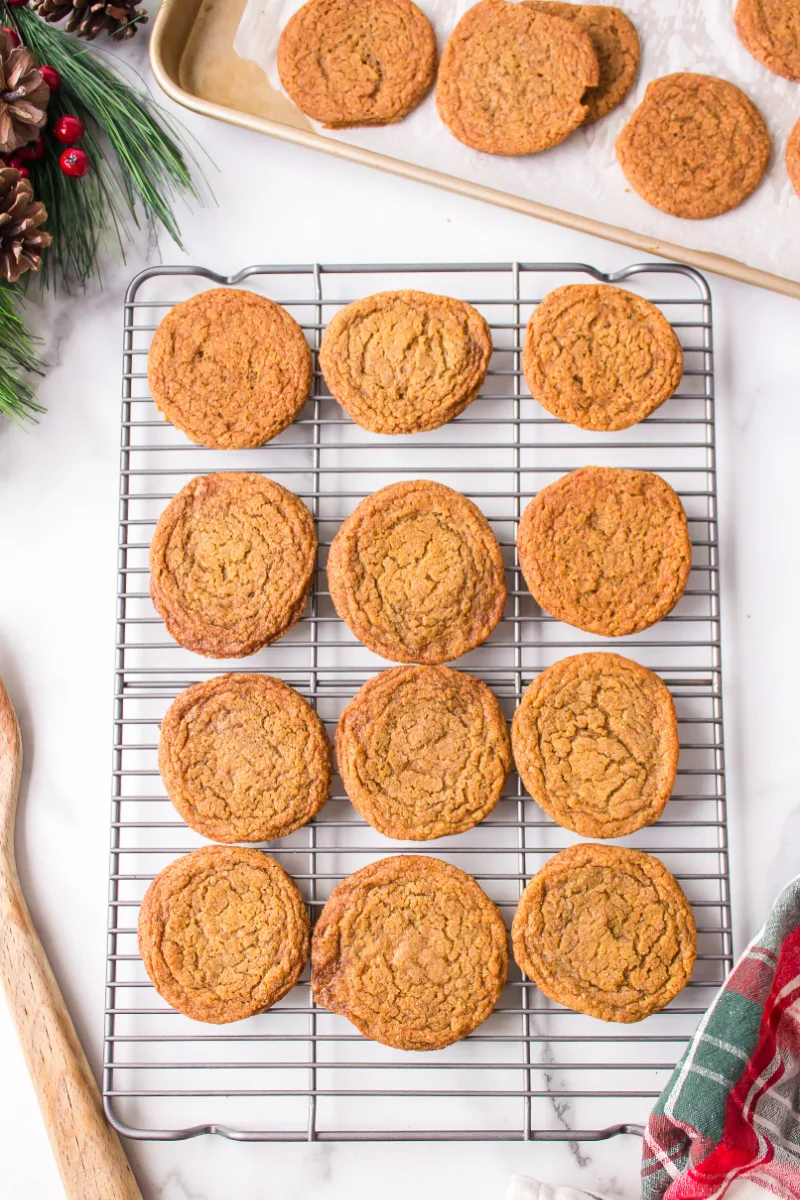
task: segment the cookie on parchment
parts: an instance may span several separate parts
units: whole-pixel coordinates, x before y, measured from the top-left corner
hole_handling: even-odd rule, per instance
[[[379,293],[347,305],[332,317],[323,336],[319,354],[320,367],[330,391],[358,425],[374,433],[401,434],[435,429],[458,415],[476,398],[486,374],[493,347],[489,327],[477,310],[462,300],[410,290]]]
[[[175,1009],[194,1020],[217,1024],[239,1020],[270,1008],[295,985],[308,959],[310,927],[308,911],[294,882],[273,858],[256,849],[209,845],[177,859],[157,875],[148,888],[141,906],[138,926],[140,951],[145,968],[158,993]]]
[[[800,197],[800,119],[791,130],[786,149],[786,167],[789,178],[796,192]]]
[[[194,442],[215,449],[254,448],[272,439],[295,419],[309,395],[312,378],[312,355],[299,324],[281,306],[262,296],[230,287],[209,290],[176,305],[160,322],[153,339],[148,358],[148,382],[156,406],[172,424]]]
[[[320,810],[330,794],[333,752],[323,723],[305,699],[280,679],[260,674],[228,674],[195,684],[181,693],[170,706],[161,725],[158,761],[165,789],[179,813],[191,828],[213,841],[226,843],[267,841],[284,836],[308,822]]]
[[[658,821],[671,794],[679,759],[678,727],[674,704],[668,688],[657,675],[635,662],[615,653],[584,653],[562,659],[538,674],[525,693],[512,722],[512,742],[515,765],[529,794],[556,823],[585,837],[617,838]]]
[[[314,930],[312,945],[312,992],[318,1005],[347,1017],[364,1036],[397,1049],[423,1051],[440,1049],[467,1036],[490,1015],[500,996],[508,974],[507,933],[500,912],[470,875],[434,857],[410,855],[385,858],[366,866],[340,883],[333,891]]]
[[[501,549],[485,517],[473,502],[454,490],[431,480],[416,480],[386,486],[362,501],[342,525],[331,543],[327,567],[330,594],[338,615],[365,646],[377,654],[397,662],[438,664],[455,659],[485,642],[502,617],[507,593]]]
[[[662,211],[682,218],[701,219],[720,215],[741,204],[760,183],[769,161],[771,145],[769,131],[758,109],[739,88],[725,80],[706,75],[685,72],[667,75],[648,84],[644,98],[616,140],[617,158],[628,181],[643,199]]]
[[[671,611],[684,592],[691,567],[691,544],[686,516],[678,494],[659,476],[647,471],[616,468],[587,467],[569,473],[543,489],[526,507],[519,525],[517,542],[520,565],[527,584],[538,604],[558,620],[588,632],[614,637],[636,633],[656,623]]]
[[[638,69],[640,50],[638,35],[631,21],[620,9],[610,6],[563,3],[558,0],[523,0],[540,12],[572,21],[590,35],[599,64],[599,84],[587,90],[583,100],[589,110],[583,124],[593,123],[609,113],[620,104],[632,87]]]
[[[150,549],[150,586],[152,601],[172,637],[187,649],[212,658],[245,657],[282,636],[300,619],[312,584],[317,546],[313,517],[300,499],[279,484],[255,473],[229,472],[195,477],[171,500],[157,522]]]
[[[794,81],[800,80],[800,4],[795,0],[738,0],[734,16],[737,34],[743,45],[755,59],[774,73]]]
[[[400,666],[373,677],[359,691],[341,715],[336,734],[336,758],[345,789],[357,810],[372,826],[387,837],[409,840],[427,840],[465,832],[483,820],[499,801],[511,764],[511,748],[504,715],[495,696],[481,679],[443,666]]]
[[[696,927],[691,907],[677,881],[657,858],[636,850],[602,844],[580,843],[555,854],[528,884],[520,900],[512,927],[513,954],[519,967],[545,995],[571,1009],[610,1022],[636,1022],[665,1007],[689,982],[696,955]]]
[[[277,65],[282,85],[301,112],[331,129],[383,125],[397,122],[418,105],[431,85],[436,69],[437,49],[434,31],[425,14],[410,0],[310,0],[288,21],[278,43]]]
[[[600,67],[590,36],[573,21],[539,12],[529,5],[498,0],[480,0],[460,19],[443,49],[436,85],[436,103],[440,117],[459,141],[483,153],[511,156],[532,154],[558,144],[586,120],[590,110],[585,93],[600,84]]]
[[[532,395],[552,414],[581,428],[596,431],[614,431],[628,428],[647,417],[673,394],[683,375],[683,355],[680,341],[664,315],[652,303],[624,289],[604,284],[572,284],[553,289],[534,311],[526,329],[522,358],[525,378]]]

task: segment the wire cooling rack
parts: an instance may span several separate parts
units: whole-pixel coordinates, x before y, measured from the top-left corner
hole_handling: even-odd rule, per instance
[[[691,269],[663,264],[635,265],[609,276],[583,264],[252,266],[229,278],[188,266],[143,271],[131,284],[125,304],[118,602],[114,702],[113,796],[104,1088],[107,1115],[118,1131],[135,1138],[174,1139],[214,1132],[239,1140],[573,1140],[636,1133],[731,962],[721,683],[711,300],[705,280]],[[362,1038],[345,1019],[313,1006],[307,976],[273,1010],[238,1024],[215,1027],[192,1022],[169,1008],[151,987],[137,951],[136,926],[140,901],[151,878],[174,858],[203,843],[176,815],[156,770],[159,723],[173,697],[192,683],[227,670],[269,672],[284,679],[314,703],[332,734],[341,709],[368,677],[388,665],[361,646],[335,615],[325,583],[327,549],[340,522],[363,496],[397,479],[434,478],[471,496],[487,515],[504,550],[510,594],[505,617],[488,642],[454,664],[483,678],[498,695],[509,719],[526,686],[544,666],[591,646],[618,650],[660,673],[672,690],[678,714],[682,749],[675,791],[660,822],[621,841],[657,854],[681,881],[697,916],[700,952],[691,982],[666,1010],[635,1026],[604,1024],[548,1000],[514,968],[496,1012],[466,1040],[436,1053],[397,1052]],[[392,438],[365,433],[344,416],[315,368],[313,393],[297,422],[258,450],[218,452],[194,446],[161,418],[147,392],[146,359],[153,328],[173,304],[209,286],[247,286],[284,304],[300,323],[315,351],[327,321],[342,304],[380,290],[412,286],[474,302],[492,326],[495,351],[482,395],[453,423],[429,433]],[[197,473],[243,469],[264,472],[302,496],[316,518],[321,548],[315,586],[305,617],[286,637],[246,661],[212,662],[182,650],[169,638],[149,599],[147,555],[155,521],[173,494]],[[679,491],[689,519],[695,557],[687,591],[675,610],[658,625],[634,637],[608,640],[556,623],[533,602],[516,566],[515,523],[531,497],[554,478],[588,463],[656,470]],[[552,418],[530,397],[520,370],[521,338],[533,308],[552,286],[590,279],[621,283],[660,304],[685,345],[685,373],[678,393],[645,422],[620,434],[589,434]],[[500,804],[480,826],[455,838],[408,845],[379,836],[353,811],[337,775],[332,797],[312,824],[266,847],[296,879],[315,918],[336,881],[375,858],[405,850],[440,856],[473,874],[510,921],[524,884],[554,852],[577,839],[541,813],[512,773]]]

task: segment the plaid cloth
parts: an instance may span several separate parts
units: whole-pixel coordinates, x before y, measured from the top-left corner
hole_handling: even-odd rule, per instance
[[[800,875],[784,889],[766,923],[749,946],[711,1006],[651,1114],[644,1138],[641,1200],[718,1200],[734,1180],[744,1179],[780,1197],[800,1200]]]

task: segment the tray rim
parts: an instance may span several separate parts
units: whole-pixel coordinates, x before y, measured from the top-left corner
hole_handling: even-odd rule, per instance
[[[196,113],[351,162],[499,207],[649,254],[800,300],[800,282],[749,265],[727,256],[695,249],[572,212],[356,146],[275,120],[256,116],[239,109],[207,100],[185,89],[168,64],[169,59],[179,63],[202,0],[162,0],[149,40],[149,56],[152,72],[160,88],[176,103]],[[193,8],[194,16],[187,22],[186,12]]]

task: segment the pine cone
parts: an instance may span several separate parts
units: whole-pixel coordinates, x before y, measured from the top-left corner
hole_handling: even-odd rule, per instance
[[[91,41],[104,31],[112,40],[123,40],[134,36],[138,25],[147,23],[148,18],[146,12],[136,7],[137,0],[39,0],[33,0],[32,7],[46,22],[55,23],[68,19],[64,30]]]
[[[15,47],[9,34],[0,31],[0,154],[11,153],[37,137],[46,120],[46,109],[51,94],[38,69],[35,57],[29,49],[23,46]]]
[[[51,235],[40,228],[47,219],[47,212],[42,201],[34,201],[30,179],[22,178],[18,169],[7,167],[0,169],[0,275],[13,284],[26,271],[39,269],[41,265],[41,251],[51,243]]]

